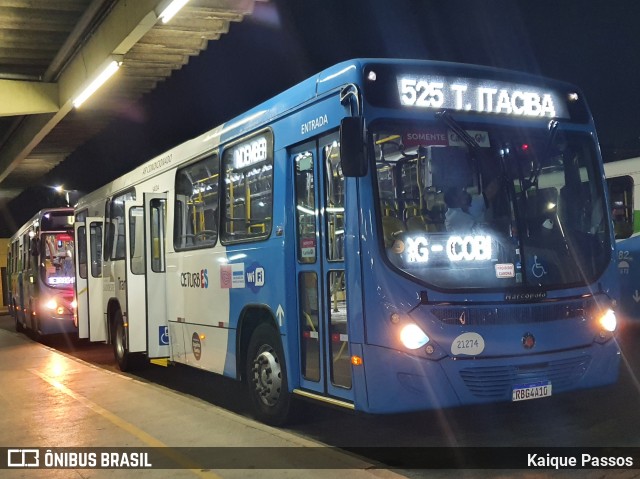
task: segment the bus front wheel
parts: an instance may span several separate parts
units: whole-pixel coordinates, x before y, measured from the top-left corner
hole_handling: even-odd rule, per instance
[[[131,354],[128,349],[127,334],[127,328],[125,327],[123,318],[120,308],[114,314],[112,325],[112,344],[115,358],[121,371],[129,371],[131,368],[132,359]]]
[[[246,380],[252,405],[257,418],[263,422],[275,426],[283,424],[288,421],[291,404],[291,395],[288,390],[287,376],[283,350],[281,342],[276,330],[268,324],[261,324],[254,331],[249,342],[246,364]]]

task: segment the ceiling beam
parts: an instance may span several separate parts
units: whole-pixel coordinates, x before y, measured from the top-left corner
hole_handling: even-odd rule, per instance
[[[73,108],[72,101],[80,92],[96,75],[113,54],[124,55],[154,26],[158,18],[156,12],[162,0],[140,0],[132,1],[120,0],[113,8],[61,74],[58,80],[58,99],[59,109],[51,114],[26,116],[14,133],[0,149],[0,183],[11,173],[20,161],[24,160],[42,140]],[[88,103],[82,107],[91,108]]]
[[[24,81],[8,80],[0,80],[0,116],[14,116],[47,113],[53,113],[59,110],[58,86],[54,83],[45,83]]]

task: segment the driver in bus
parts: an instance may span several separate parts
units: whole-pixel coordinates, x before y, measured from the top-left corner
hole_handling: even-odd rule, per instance
[[[447,206],[447,210],[445,214],[445,227],[447,231],[453,231],[470,230],[476,225],[476,219],[469,211],[471,203],[471,197],[466,190],[458,186],[452,186],[444,193],[444,200]]]

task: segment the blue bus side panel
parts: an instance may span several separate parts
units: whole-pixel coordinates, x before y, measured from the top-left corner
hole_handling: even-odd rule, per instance
[[[620,310],[624,319],[632,322],[636,322],[640,321],[640,235],[617,242],[618,270],[620,277]]]
[[[293,169],[287,147],[336,130],[346,111],[335,94],[289,115],[270,125],[274,134],[274,150],[273,218],[270,238],[263,241],[227,246],[227,258],[234,269],[234,283],[230,290],[230,328],[234,330],[229,332],[229,347],[234,349],[227,354],[224,375],[236,377],[236,359],[244,359],[238,357],[236,331],[243,310],[247,304],[262,307],[270,312],[280,331],[282,338],[288,370],[289,389],[296,388],[299,381],[299,336],[296,281],[292,274],[295,270],[297,233],[295,219],[293,181],[291,177]]]

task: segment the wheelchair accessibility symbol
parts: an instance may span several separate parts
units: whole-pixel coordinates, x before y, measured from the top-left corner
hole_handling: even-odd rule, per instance
[[[168,326],[160,326],[159,329],[159,345],[163,346],[165,345],[169,345],[169,333]]]
[[[531,269],[533,276],[537,278],[540,278],[547,273],[545,269],[542,264],[538,262],[538,259],[537,255],[534,255],[534,263]]]

